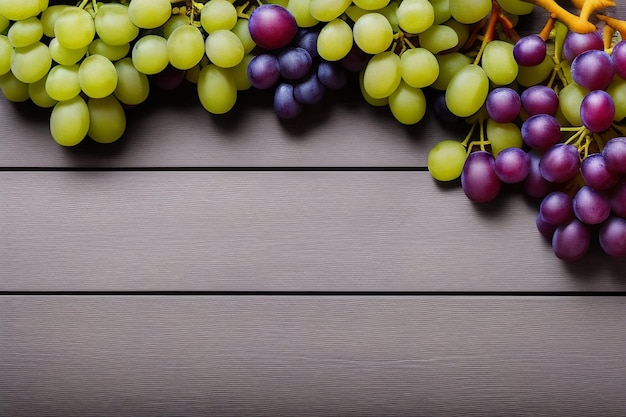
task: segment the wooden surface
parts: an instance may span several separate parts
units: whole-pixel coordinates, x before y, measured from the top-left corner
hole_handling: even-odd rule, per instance
[[[243,94],[235,112],[221,117],[207,115],[189,88],[178,95],[157,93],[151,101],[130,111],[127,135],[116,144],[102,147],[88,141],[70,150],[57,146],[48,134],[47,111],[0,98],[0,416],[299,416],[626,416],[626,347],[626,260],[607,258],[596,245],[582,262],[559,262],[534,227],[537,205],[510,189],[492,204],[478,206],[469,202],[457,185],[443,187],[432,180],[425,167],[427,152],[439,139],[463,135],[462,129],[441,126],[431,118],[413,127],[400,126],[386,110],[365,105],[354,88],[332,96],[296,122],[278,123],[265,93]]]

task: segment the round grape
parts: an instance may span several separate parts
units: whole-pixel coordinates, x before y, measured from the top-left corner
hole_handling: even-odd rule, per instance
[[[471,200],[478,203],[483,203],[493,200],[498,195],[501,188],[501,182],[495,171],[495,162],[493,157],[489,152],[483,151],[477,151],[470,154],[467,158],[464,165],[461,176],[461,184],[465,194]]]
[[[617,137],[611,139],[606,143],[602,153],[607,169],[620,175],[626,174],[626,137]]]
[[[547,48],[546,43],[539,35],[534,34],[525,36],[519,39],[514,46],[513,51],[513,55],[518,64],[524,66],[536,66],[543,62],[546,55]]]
[[[294,16],[285,8],[281,6],[273,4],[263,4],[255,9],[250,16],[248,24],[251,36],[255,43],[262,48],[273,50],[282,48],[291,42],[298,32],[298,27]]]
[[[582,222],[589,225],[599,224],[606,220],[610,214],[611,209],[609,197],[600,191],[595,190],[590,187],[585,185],[578,190],[573,199],[573,207],[576,217]]]
[[[600,227],[599,234],[599,241],[602,248],[605,252],[611,256],[620,257],[626,257],[626,219],[614,216],[612,216]]]
[[[547,180],[554,183],[563,183],[572,179],[576,176],[579,170],[580,162],[580,158],[578,150],[575,146],[563,143],[559,143],[549,148],[542,156],[539,166],[542,176]]]
[[[552,245],[555,255],[562,260],[570,262],[581,259],[588,251],[591,241],[591,234],[587,226],[575,219],[565,225],[560,225],[555,231],[552,240]]]
[[[521,99],[516,90],[506,87],[497,87],[488,94],[486,101],[486,108],[489,115],[493,120],[499,123],[509,123],[514,121],[519,115],[521,108]]]

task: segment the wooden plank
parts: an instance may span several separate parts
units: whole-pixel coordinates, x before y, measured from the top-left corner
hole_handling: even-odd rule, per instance
[[[4,396],[0,406],[1,416],[128,416],[181,415],[244,416],[379,416],[383,415],[462,416],[623,416],[626,405],[623,389],[626,382],[626,298],[613,297],[149,297],[12,297],[0,298],[0,352],[0,389]]]
[[[440,188],[426,172],[396,171],[259,171],[210,172],[63,171],[59,172],[0,172],[0,192],[3,198],[0,220],[0,290],[145,290],[264,291],[565,291],[626,290],[626,259],[609,258],[595,247],[584,261],[568,264],[558,260],[535,227],[536,208],[517,194],[505,195],[492,205],[474,206],[459,188]]]

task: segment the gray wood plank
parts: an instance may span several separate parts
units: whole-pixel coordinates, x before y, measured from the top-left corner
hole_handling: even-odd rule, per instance
[[[257,297],[1,297],[0,302],[0,390],[3,396],[0,409],[1,416],[152,416],[156,415],[267,416],[496,416],[623,416],[626,405],[623,389],[626,382],[626,299],[617,297]]]
[[[4,196],[0,216],[0,290],[221,290],[362,291],[565,291],[626,290],[626,259],[609,258],[596,248],[582,261],[571,264],[558,260],[535,227],[536,208],[517,194],[505,194],[494,204],[483,206],[472,205],[459,188],[441,188],[425,172],[391,171],[376,172],[264,171],[203,172],[63,171],[59,172],[0,172],[0,195]]]

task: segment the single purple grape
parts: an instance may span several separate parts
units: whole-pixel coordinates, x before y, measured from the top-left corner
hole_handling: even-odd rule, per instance
[[[306,79],[294,86],[294,98],[299,102],[303,104],[314,104],[320,102],[323,98],[326,90],[323,84],[319,80],[315,73],[311,73]]]
[[[533,148],[539,150],[545,150],[558,143],[561,137],[560,124],[558,120],[553,116],[546,114],[537,114],[524,121],[521,127],[521,133],[524,143]]]
[[[581,104],[580,113],[583,124],[586,128],[593,132],[598,133],[608,130],[612,124],[615,113],[615,105],[612,98],[606,91],[600,90],[596,90],[588,93],[583,100]]]
[[[530,169],[526,178],[522,183],[525,194],[532,198],[539,199],[545,197],[548,193],[552,191],[553,184],[545,179],[542,175],[539,168],[541,157],[539,154],[531,151],[528,154],[530,158]]]
[[[607,169],[620,175],[626,174],[626,137],[617,137],[611,139],[606,143],[602,153]]]
[[[319,63],[317,70],[317,76],[322,84],[330,90],[337,90],[343,88],[347,84],[348,78],[347,80],[346,70],[339,64],[327,61],[323,61]]]
[[[553,191],[546,196],[541,202],[539,212],[543,219],[548,223],[556,226],[569,223],[573,219],[574,215],[572,198],[567,194],[561,191]]]
[[[588,186],[582,186],[577,192],[573,199],[573,207],[576,217],[582,222],[589,225],[599,224],[606,220],[610,214],[611,210],[610,205],[610,201],[606,194],[593,189]]]
[[[542,217],[539,213],[536,217],[536,226],[541,235],[546,238],[551,240],[555,231],[558,226],[547,222]]]
[[[359,72],[365,68],[371,56],[366,53],[359,48],[355,43],[347,55],[340,60],[340,64],[347,70],[351,72]]]
[[[590,90],[603,90],[607,88],[613,79],[614,74],[612,58],[604,51],[594,50],[589,50],[578,55],[573,61],[571,65],[571,72],[573,80],[581,86]]]
[[[534,34],[525,36],[519,39],[514,46],[513,51],[513,55],[518,64],[524,66],[534,66],[540,64],[545,59],[547,48],[545,41],[538,35]]]
[[[576,147],[570,144],[558,143],[547,150],[541,158],[539,165],[540,172],[545,179],[554,183],[564,183],[574,178],[578,173],[580,165],[580,158],[579,153]]]
[[[530,157],[524,150],[514,147],[502,149],[495,159],[495,170],[498,177],[503,183],[520,183],[527,177],[530,171]]]
[[[614,214],[619,217],[626,218],[626,180],[616,185],[611,191],[610,198],[611,208]]]
[[[616,74],[621,78],[626,79],[626,40],[623,40],[614,45],[611,57],[613,61],[613,68]]]
[[[539,114],[547,114],[555,116],[559,106],[559,99],[557,93],[551,88],[544,85],[536,85],[528,88],[521,93],[521,102],[522,106],[528,115],[531,116]]]
[[[506,87],[499,87],[489,92],[486,101],[486,108],[490,118],[499,123],[509,123],[514,121],[519,115],[521,108],[521,99],[516,90]]]
[[[256,56],[248,63],[247,74],[252,86],[258,89],[266,89],[274,86],[278,81],[280,77],[280,69],[278,60],[274,55],[262,53]]]
[[[598,33],[594,32],[581,34],[573,31],[569,31],[563,43],[563,54],[570,63],[579,55],[584,52],[590,50],[595,50],[604,51],[604,43],[602,38]]]
[[[277,116],[282,119],[292,119],[298,116],[301,112],[304,106],[296,100],[294,96],[294,90],[292,85],[285,83],[280,83],[275,90],[274,99],[274,110]]]
[[[300,29],[296,38],[296,45],[306,50],[313,59],[319,58],[317,47],[317,41],[319,34],[319,32],[315,30]]]
[[[272,50],[283,48],[291,42],[298,32],[298,28],[295,17],[285,8],[281,6],[273,4],[263,4],[255,9],[250,16],[248,24],[250,35],[253,41],[261,48]]]
[[[562,260],[570,262],[580,259],[587,253],[591,242],[591,234],[587,226],[576,219],[574,219],[567,224],[558,226],[554,233],[552,240],[552,245],[555,255]]]
[[[298,47],[285,49],[278,55],[278,60],[281,76],[289,80],[295,80],[300,79],[307,75],[310,71],[312,66],[312,59],[308,52],[303,48]]]
[[[469,155],[464,165],[461,176],[461,185],[467,197],[474,202],[481,203],[487,202],[494,199],[499,193],[501,186],[501,182],[495,171],[495,162],[493,157],[489,152],[483,151],[476,151]]]
[[[614,216],[612,216],[604,223],[603,223],[599,230],[599,241],[604,252],[611,256],[618,257],[626,257],[626,219]]]
[[[594,153],[587,156],[582,162],[580,168],[581,175],[587,185],[596,190],[607,190],[614,186],[619,181],[619,175],[606,169],[606,164],[604,158],[601,153]]]
[[[178,69],[170,65],[168,65],[164,70],[159,73],[150,76],[150,79],[157,88],[164,91],[172,91],[176,89],[181,86],[185,79],[186,71]]]

